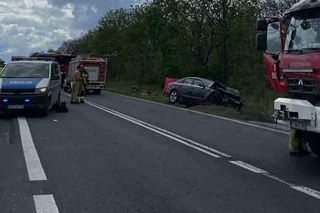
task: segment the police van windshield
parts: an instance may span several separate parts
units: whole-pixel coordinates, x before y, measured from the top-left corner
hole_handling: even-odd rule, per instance
[[[319,14],[315,14],[311,13],[307,16],[303,15],[304,16],[298,16],[292,17],[288,28],[286,40],[285,49],[286,51],[301,50],[318,50],[320,49],[320,11],[318,11]]]
[[[15,63],[11,64],[8,64],[0,76],[2,78],[48,78],[49,76],[49,64],[41,63]]]

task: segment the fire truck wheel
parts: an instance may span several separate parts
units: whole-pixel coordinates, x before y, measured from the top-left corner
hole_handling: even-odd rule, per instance
[[[96,90],[95,89],[94,94],[100,95],[102,91],[100,90]]]
[[[318,133],[310,133],[312,132],[308,133],[308,138],[309,146],[312,152],[318,156],[320,157],[320,134]]]

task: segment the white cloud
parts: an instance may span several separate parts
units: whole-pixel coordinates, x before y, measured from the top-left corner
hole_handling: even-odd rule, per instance
[[[64,40],[68,40],[83,35],[85,31],[95,26],[99,18],[104,15],[107,9],[123,7],[128,7],[133,0],[58,0],[0,0],[0,58],[10,59],[12,55],[27,55],[36,51],[45,51],[50,48],[58,48]]]
[[[5,50],[0,52],[0,54],[10,54],[14,52],[15,50],[16,52],[16,49],[10,48],[9,48]]]
[[[98,10],[95,6],[91,6],[91,11],[95,13],[99,12],[98,11]]]
[[[1,41],[0,46],[0,58],[7,54],[27,55],[35,51],[45,51],[50,48],[57,48],[62,42],[64,40],[70,39],[78,35],[80,32],[73,28],[72,24],[75,18],[74,13],[75,9],[75,5],[71,3],[67,3],[59,7],[59,6],[51,4],[48,0],[0,0],[0,37]],[[11,56],[7,56],[8,59]]]

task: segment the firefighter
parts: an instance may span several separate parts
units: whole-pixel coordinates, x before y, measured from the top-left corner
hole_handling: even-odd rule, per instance
[[[89,75],[88,74],[84,66],[81,66],[80,72],[81,74],[81,79],[79,95],[80,99],[80,103],[85,103],[84,98],[86,92],[85,91],[85,86],[87,83]]]
[[[290,156],[294,156],[298,157],[310,155],[310,152],[308,147],[307,138],[307,134],[305,131],[293,129],[290,133],[289,136],[289,152]]]
[[[79,104],[80,102],[80,97],[79,95],[81,91],[81,87],[82,79],[80,69],[81,71],[81,66],[79,65],[75,71],[72,76],[72,88],[71,99],[70,103],[73,104]]]

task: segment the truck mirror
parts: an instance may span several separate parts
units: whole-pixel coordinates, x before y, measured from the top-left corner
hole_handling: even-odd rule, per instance
[[[267,27],[268,23],[267,23],[266,19],[260,19],[262,18],[258,19],[256,23],[256,27],[257,31],[267,31]]]
[[[261,33],[257,33],[256,38],[256,49],[260,51],[265,51],[267,48],[267,34],[263,32],[259,32]]]

